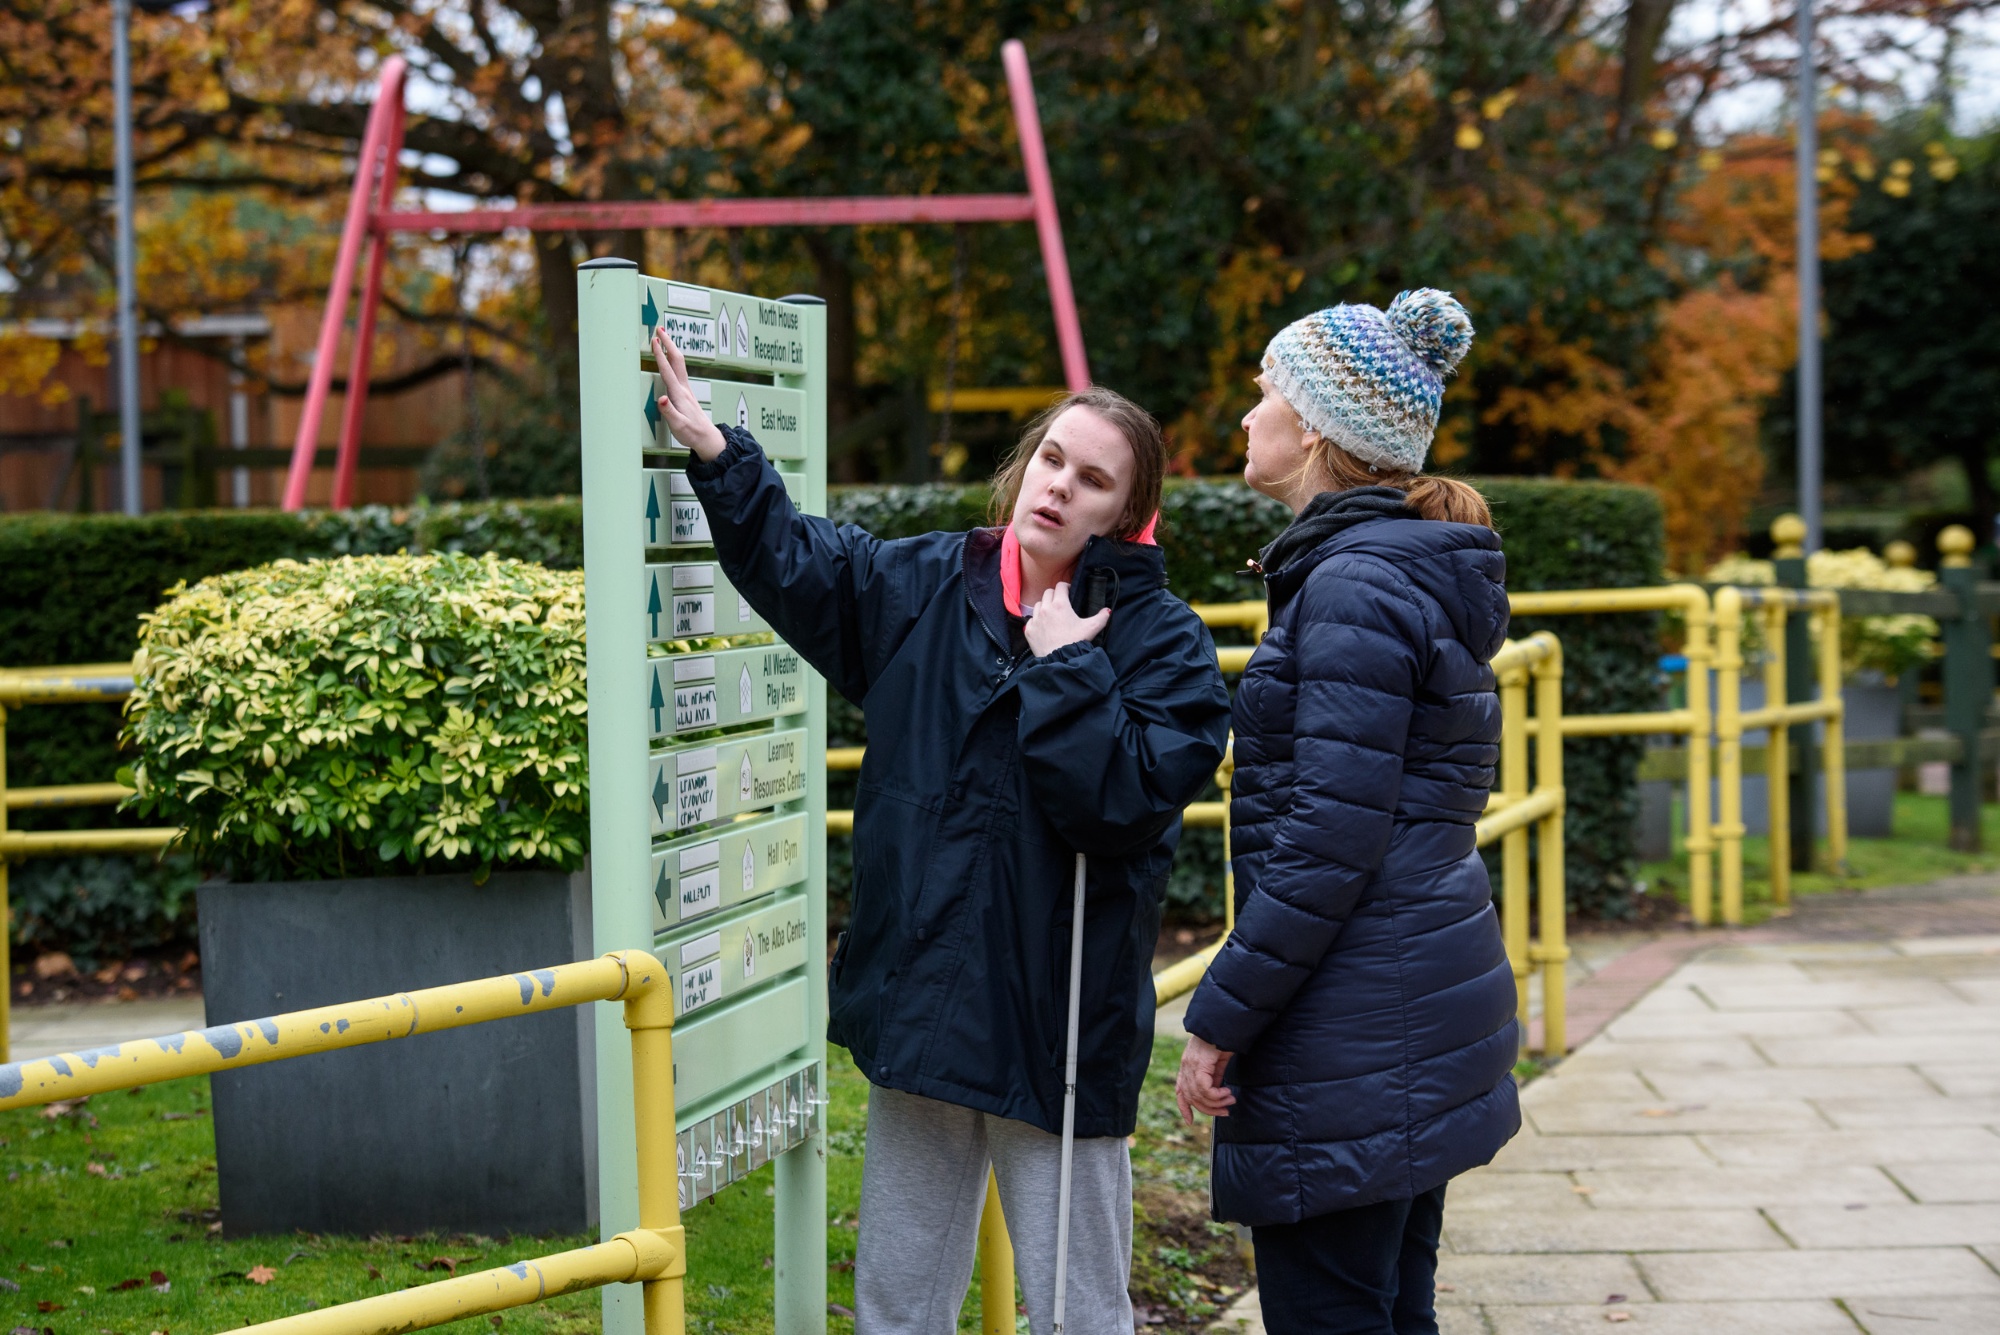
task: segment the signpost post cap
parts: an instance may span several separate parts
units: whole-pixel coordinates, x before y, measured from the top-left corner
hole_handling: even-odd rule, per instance
[[[578,266],[580,271],[589,270],[618,269],[638,269],[637,263],[629,259],[612,256],[590,259]]]
[[[826,305],[825,299],[812,294],[791,294],[777,299],[780,304],[811,305]]]

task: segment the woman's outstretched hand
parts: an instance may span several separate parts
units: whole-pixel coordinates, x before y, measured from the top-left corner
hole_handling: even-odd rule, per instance
[[[1198,1036],[1190,1035],[1182,1057],[1176,1083],[1176,1099],[1185,1124],[1193,1128],[1195,1112],[1224,1118],[1237,1098],[1223,1083],[1223,1072],[1234,1054],[1220,1050]]]
[[[1071,604],[1069,583],[1063,582],[1046,591],[1026,622],[1024,634],[1030,648],[1037,657],[1045,656],[1066,645],[1091,640],[1108,625],[1112,610],[1106,608],[1087,618],[1078,618]]]
[[[696,398],[690,384],[684,359],[680,351],[662,329],[655,329],[652,339],[653,356],[665,391],[658,398],[658,405],[674,437],[705,462],[711,461],[723,452],[726,442]]]

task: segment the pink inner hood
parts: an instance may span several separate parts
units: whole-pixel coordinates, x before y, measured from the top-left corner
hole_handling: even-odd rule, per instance
[[[1009,613],[1015,616],[1024,616],[1021,600],[1022,584],[1019,543],[1011,522],[1003,532],[1000,556],[1000,569],[1004,603]],[[1157,545],[1155,534],[1159,517],[1157,512],[1143,530],[1129,541],[1146,545]]]

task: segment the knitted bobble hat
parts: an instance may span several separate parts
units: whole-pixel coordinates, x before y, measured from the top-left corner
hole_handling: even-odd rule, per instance
[[[1468,351],[1475,331],[1464,308],[1447,292],[1426,288],[1400,293],[1385,311],[1363,304],[1341,304],[1308,315],[1281,330],[1269,343],[1262,362],[1266,377],[1309,427],[1364,462],[1408,475],[1420,472],[1436,428],[1445,379]]]

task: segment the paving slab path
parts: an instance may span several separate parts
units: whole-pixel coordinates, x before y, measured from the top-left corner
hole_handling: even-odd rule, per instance
[[[1797,1335],[1993,1335],[2000,1330],[2000,877],[1806,899],[1792,917],[1749,931],[1664,937],[1598,969],[1584,987],[1616,987],[1631,995],[1596,999],[1595,1036],[1523,1091],[1524,1129],[1491,1166],[1462,1177],[1449,1188],[1439,1275],[1440,1328],[1448,1335],[1518,1335],[1608,1330]],[[1234,1332],[1260,1332],[1253,1293],[1221,1323]]]

